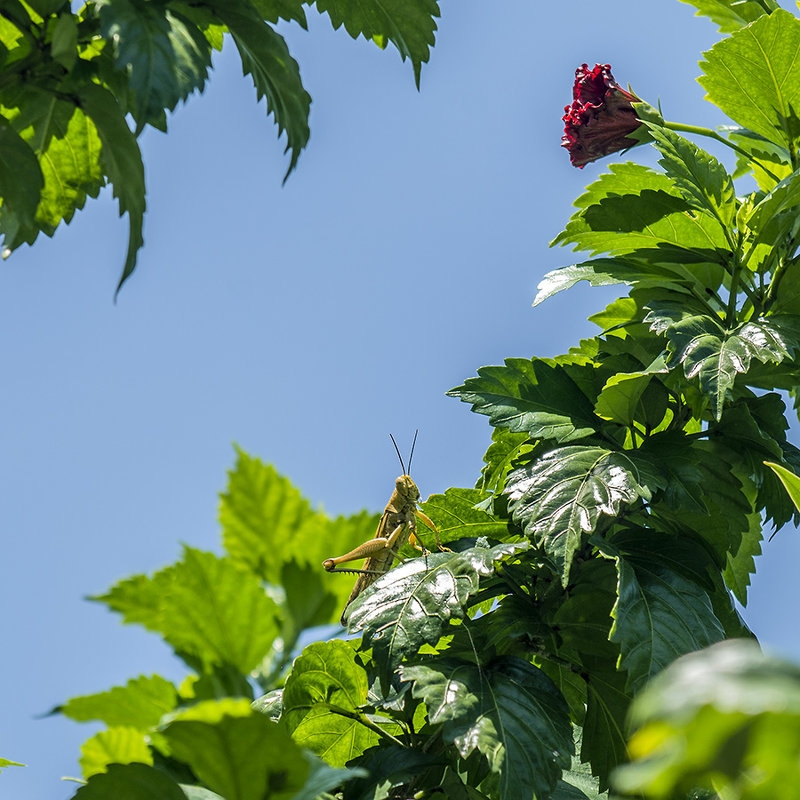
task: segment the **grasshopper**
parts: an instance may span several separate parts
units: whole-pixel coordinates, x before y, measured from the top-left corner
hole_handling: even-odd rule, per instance
[[[394,490],[383,512],[377,528],[375,537],[343,555],[325,560],[323,566],[327,572],[355,573],[358,577],[341,617],[341,624],[346,627],[346,612],[351,602],[380,576],[389,570],[399,550],[410,540],[414,547],[427,553],[416,534],[416,516],[433,530],[439,550],[450,552],[441,542],[435,525],[416,505],[420,496],[418,488],[409,475],[417,433],[415,433],[407,472],[394,437],[390,435],[404,473],[396,478]],[[339,564],[355,561],[360,559],[366,559],[362,569],[336,569]]]

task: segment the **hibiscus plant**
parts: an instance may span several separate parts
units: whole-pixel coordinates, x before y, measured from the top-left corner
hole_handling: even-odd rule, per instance
[[[348,610],[348,636],[297,647],[306,630],[336,623],[351,583],[320,566],[334,542],[339,553],[373,536],[377,517],[365,513],[332,520],[316,510],[272,468],[241,452],[221,504],[224,556],[187,548],[181,561],[154,573],[124,580],[96,600],[164,637],[191,671],[180,687],[156,675],[66,703],[57,710],[77,720],[100,719],[109,726],[83,745],[81,800],[115,797],[184,800],[342,797],[346,800],[409,798],[532,800],[633,796],[653,798],[794,799],[800,780],[800,668],[762,655],[739,613],[766,533],[799,518],[789,492],[800,469],[800,450],[787,439],[786,403],[800,388],[800,154],[800,20],[771,0],[688,0],[726,35],[702,57],[700,84],[733,124],[715,131],[673,122],[614,81],[609,65],[579,67],[563,142],[577,167],[633,146],[657,149],[659,168],[621,160],[592,180],[555,243],[585,253],[584,259],[544,275],[535,304],[578,283],[621,286],[620,297],[590,317],[600,331],[557,358],[508,359],[503,365],[483,367],[449,393],[487,417],[494,431],[475,488],[452,488],[421,505],[452,552],[403,551],[404,560],[358,597]],[[700,147],[703,135],[727,146],[722,160]]]

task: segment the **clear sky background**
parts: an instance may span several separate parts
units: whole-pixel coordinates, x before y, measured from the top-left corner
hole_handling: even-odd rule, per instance
[[[333,514],[383,508],[399,469],[388,433],[406,449],[416,427],[420,430],[413,471],[424,497],[452,486],[473,486],[491,433],[487,420],[444,393],[480,368],[511,356],[555,355],[596,330],[584,319],[618,294],[613,290],[573,289],[531,310],[536,285],[546,271],[572,262],[571,252],[547,249],[584,185],[603,171],[608,161],[575,170],[558,143],[576,65],[611,62],[616,79],[652,103],[661,101],[666,118],[708,126],[724,122],[695,81],[699,54],[719,38],[713,25],[674,0],[577,0],[562,2],[443,0],[437,43],[417,93],[409,63],[343,33],[310,11],[310,31],[283,27],[313,100],[310,144],[285,187],[283,146],[228,42],[205,90],[171,115],[168,135],[149,130],[142,138],[148,189],[145,243],[136,273],[112,303],[126,248],[127,227],[107,190],[50,240],[43,238],[0,265],[0,473],[3,555],[0,567],[3,649],[0,665],[0,755],[29,764],[0,774],[0,799],[63,800],[77,787],[58,782],[61,775],[78,775],[79,744],[96,729],[57,717],[34,719],[68,697],[102,690],[154,671],[179,681],[186,673],[158,638],[83,600],[131,573],[152,571],[179,557],[180,543],[219,550],[217,504],[238,444],[288,475],[312,501]],[[790,526],[764,547],[745,617],[766,646],[800,659],[798,621],[800,538]],[[647,148],[624,157],[654,163]]]

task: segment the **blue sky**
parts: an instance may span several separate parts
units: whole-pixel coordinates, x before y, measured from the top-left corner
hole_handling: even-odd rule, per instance
[[[144,244],[137,271],[113,304],[113,293],[124,258],[127,230],[108,192],[66,226],[0,265],[0,439],[4,550],[0,578],[4,643],[0,755],[30,764],[0,774],[0,796],[23,800],[62,800],[76,788],[58,778],[78,774],[79,745],[94,729],[59,718],[33,719],[68,697],[100,690],[155,671],[180,680],[184,671],[155,636],[129,626],[84,598],[135,572],[151,571],[177,558],[181,542],[218,549],[217,503],[238,444],[288,475],[312,501],[332,513],[383,508],[398,470],[389,432],[405,447],[419,427],[414,473],[423,495],[474,483],[489,436],[488,421],[443,394],[479,368],[511,356],[554,355],[595,330],[584,320],[616,294],[579,287],[532,310],[536,284],[547,270],[572,262],[570,252],[547,249],[578,194],[609,160],[576,171],[558,143],[576,65],[611,62],[615,77],[652,103],[660,99],[667,119],[711,126],[723,121],[695,81],[699,54],[719,38],[713,26],[674,0],[604,0],[602,15],[591,0],[547,4],[510,0],[495,4],[444,0],[436,47],[417,93],[411,69],[394,52],[353,40],[310,12],[310,32],[286,25],[285,32],[313,99],[311,142],[285,187],[283,146],[229,47],[216,60],[208,88],[171,115],[169,135],[148,131],[142,140],[149,191]],[[765,547],[745,616],[765,645],[800,658],[795,616],[800,590],[794,575],[800,541],[789,527]],[[654,162],[641,147],[627,157]]]

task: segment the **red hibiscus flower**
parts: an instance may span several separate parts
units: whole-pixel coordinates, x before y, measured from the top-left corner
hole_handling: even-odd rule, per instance
[[[641,142],[628,136],[642,124],[632,106],[632,102],[638,102],[639,98],[622,88],[615,82],[609,65],[596,64],[591,71],[586,63],[576,70],[572,106],[565,106],[565,129],[561,144],[569,151],[572,166],[582,167],[586,164],[604,156],[630,147]]]

